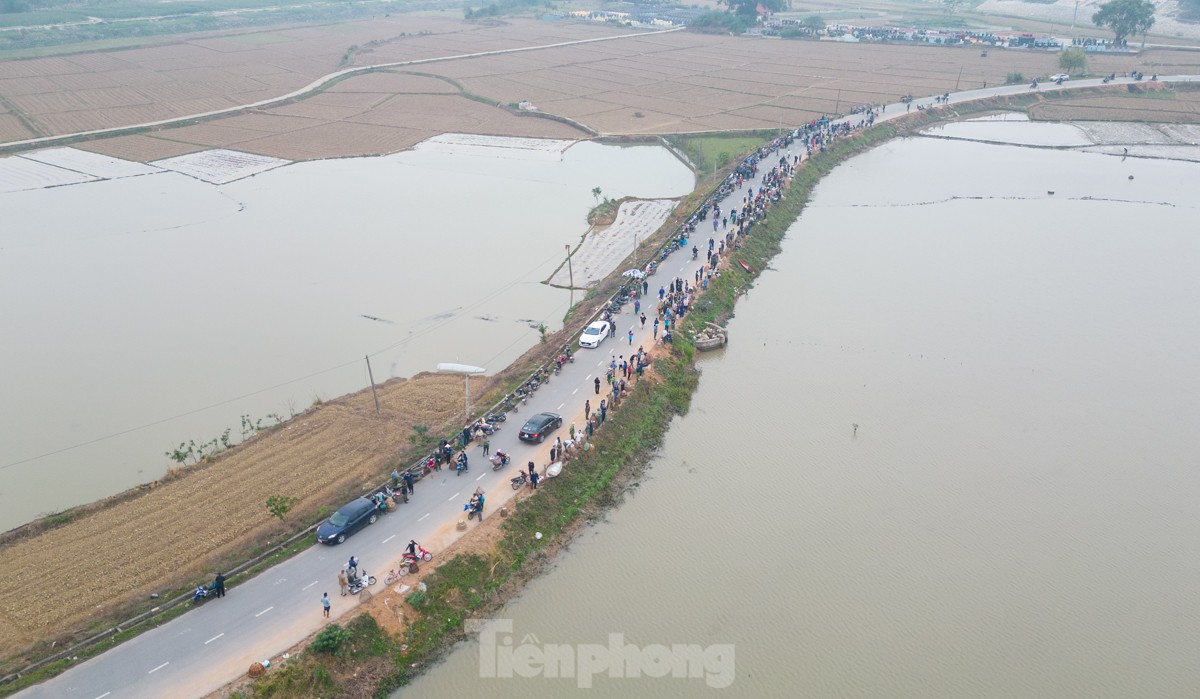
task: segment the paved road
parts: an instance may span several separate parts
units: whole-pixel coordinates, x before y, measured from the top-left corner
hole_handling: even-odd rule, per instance
[[[577,358],[540,390],[506,422],[492,441],[492,448],[504,450],[513,456],[513,464],[495,473],[476,447],[471,453],[471,472],[457,477],[451,468],[418,481],[412,501],[337,547],[316,546],[250,580],[236,584],[224,599],[214,600],[39,685],[20,692],[19,697],[110,699],[202,696],[243,674],[252,662],[276,656],[323,625],[319,600],[323,592],[331,592],[334,619],[351,610],[358,598],[339,596],[335,575],[351,554],[358,556],[364,569],[381,579],[373,591],[382,591],[384,573],[400,556],[407,541],[414,537],[437,555],[460,535],[453,526],[463,516],[462,507],[477,486],[485,489],[489,517],[514,495],[508,481],[520,466],[531,460],[544,466],[549,445],[526,445],[515,438],[524,419],[539,411],[557,412],[564,417],[563,438],[571,421],[581,428],[583,401],[595,398],[593,377],[604,374],[611,356],[652,344],[651,323],[640,329],[629,303],[617,319],[617,335],[594,350],[579,350]],[[658,288],[677,276],[690,280],[701,261],[692,261],[690,250],[676,252],[661,263],[657,274],[649,279],[652,301]],[[970,99],[1028,91],[1028,85],[962,92],[951,96],[950,104]],[[712,228],[704,221],[695,235],[696,244],[703,250]],[[905,113],[903,104],[889,104],[881,118],[892,118]],[[741,189],[720,202],[724,212],[745,193]],[[1066,86],[1101,84],[1097,81],[1070,81]],[[624,335],[631,327],[636,330],[632,347]],[[915,101],[930,105],[932,97]],[[1170,80],[1195,80],[1190,75]]]
[[[630,302],[616,319],[617,335],[593,350],[581,349],[570,363],[513,413],[491,440],[491,450],[500,449],[512,455],[512,464],[495,472],[476,447],[470,453],[471,471],[458,477],[449,467],[418,482],[412,500],[337,546],[316,546],[250,580],[236,582],[225,598],[211,601],[154,630],[145,633],[46,682],[17,694],[24,698],[103,698],[201,696],[242,675],[253,662],[274,657],[323,625],[320,596],[328,591],[333,601],[332,618],[338,618],[355,607],[357,597],[340,597],[335,575],[352,553],[360,559],[362,568],[380,578],[373,591],[382,592],[384,573],[398,560],[409,539],[416,539],[437,555],[460,535],[453,526],[464,515],[462,508],[477,486],[487,492],[485,516],[491,516],[514,495],[509,479],[530,460],[544,467],[549,446],[520,443],[516,436],[525,419],[542,410],[563,415],[564,427],[553,434],[567,440],[569,424],[583,428],[582,410],[586,399],[598,407],[593,378],[604,376],[611,356],[631,354],[640,345],[652,347],[652,319],[641,329]],[[649,278],[651,296],[656,304],[658,287],[678,276],[691,279],[703,260],[693,261],[689,250],[676,252],[660,264],[658,273]],[[705,230],[695,238],[700,249],[705,248],[711,229]],[[631,346],[625,333],[635,327],[635,338]],[[730,196],[739,200],[745,191]]]

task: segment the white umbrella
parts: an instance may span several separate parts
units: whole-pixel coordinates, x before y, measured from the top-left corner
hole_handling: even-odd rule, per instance
[[[640,279],[645,277],[645,273],[638,269],[630,269],[622,273],[622,276]]]

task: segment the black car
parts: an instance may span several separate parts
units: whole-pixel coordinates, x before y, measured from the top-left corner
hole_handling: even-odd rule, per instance
[[[317,538],[319,543],[338,544],[344,542],[346,538],[362,528],[377,521],[378,515],[375,503],[364,497],[359,497],[339,509],[317,528]]]
[[[540,413],[531,417],[522,428],[519,434],[519,439],[532,442],[542,442],[548,434],[562,425],[563,420],[559,415],[552,413]]]

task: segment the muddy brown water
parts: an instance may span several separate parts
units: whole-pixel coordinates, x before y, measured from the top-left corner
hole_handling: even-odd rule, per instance
[[[40,514],[96,499],[161,476],[170,462],[163,453],[185,440],[208,441],[230,427],[234,442],[241,440],[240,416],[284,415],[369,385],[363,356],[371,353],[375,380],[433,370],[438,362],[467,363],[498,371],[538,341],[537,322],[557,329],[571,296],[540,283],[563,261],[565,245],[579,242],[597,185],[606,196],[677,197],[695,187],[691,171],[662,147],[620,147],[581,142],[561,154],[511,148],[507,157],[495,157],[496,149],[417,150],[380,158],[359,158],[295,164],[219,187],[172,172],[0,195],[0,338],[0,529],[16,526]]]
[[[738,306],[727,350],[701,357],[702,379],[689,414],[674,423],[644,482],[496,615],[511,622],[511,633],[494,629],[491,649],[472,639],[396,696],[560,697],[578,688],[578,671],[553,679],[540,664],[550,643],[570,649],[609,645],[610,633],[643,650],[654,644],[732,645],[736,678],[721,697],[1187,697],[1200,689],[1200,604],[1194,590],[1200,575],[1200,473],[1196,461],[1200,407],[1200,274],[1195,164],[914,138],[891,143],[846,162],[823,181],[768,271]],[[717,695],[706,674],[690,679],[609,677],[602,662],[589,697],[688,697]],[[495,662],[499,651],[511,659],[507,678]]]

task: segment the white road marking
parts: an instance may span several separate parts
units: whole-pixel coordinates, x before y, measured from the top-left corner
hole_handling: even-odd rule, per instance
[[[111,692],[105,692],[104,694],[100,695],[94,699],[103,699],[111,694]]]
[[[557,410],[561,410],[565,405],[565,402],[564,402],[557,407]]]
[[[307,585],[302,588],[302,591],[305,591],[314,586],[319,582],[317,581],[313,581],[313,582]]]
[[[396,536],[394,533],[392,536],[390,536],[381,542],[381,543],[385,544]]]
[[[575,395],[578,391],[580,389],[576,388],[572,393],[572,395]]]
[[[430,516],[430,513],[426,513],[426,514],[419,518],[418,521],[421,521]]]
[[[206,645],[220,638],[225,635],[223,632],[216,636],[206,641],[205,642],[205,646]]]
[[[452,501],[459,497],[461,495],[461,491],[452,496],[448,499],[448,501]]]
[[[169,665],[169,661],[165,662],[153,669],[149,670],[147,674],[151,674],[155,672],[160,669]]]
[[[273,605],[256,614],[255,617],[257,618],[274,609]]]
[[[586,378],[585,376],[585,381],[586,381],[592,378],[592,376],[590,373]]]
[[[484,474],[482,474],[474,480],[478,481],[482,479],[486,474],[485,472]]]

